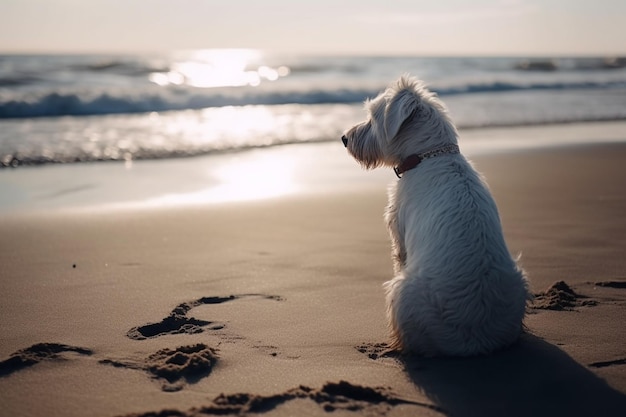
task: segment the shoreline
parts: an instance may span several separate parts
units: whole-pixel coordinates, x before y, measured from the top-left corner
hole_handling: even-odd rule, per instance
[[[586,119],[568,121],[494,125],[457,127],[463,136],[480,138],[481,134],[488,137],[501,136],[504,132],[546,129],[550,131],[562,131],[570,127],[593,129],[594,133],[591,138],[600,143],[618,141],[622,141],[621,136],[615,133],[615,128],[619,129],[626,125],[626,118],[611,118],[607,119]],[[106,163],[113,164],[124,164],[126,168],[132,167],[132,163],[152,161],[182,160],[206,157],[215,157],[261,150],[269,150],[286,146],[326,144],[334,142],[335,140],[319,139],[310,141],[296,142],[288,142],[276,144],[253,146],[185,154],[186,153],[175,154],[168,156],[162,156],[116,159],[79,160],[71,162],[64,162],[52,160],[33,162],[25,162],[16,160],[16,165],[12,165],[13,161],[8,159],[9,155],[5,155],[5,160],[0,162],[0,171],[21,168],[33,168],[55,166],[69,166]],[[552,145],[530,142],[522,147],[533,147],[556,146],[589,141],[591,137],[582,137],[578,134],[572,137],[570,128],[567,137],[560,137],[558,141]],[[520,146],[519,143],[508,147],[503,144],[490,150],[488,149],[494,145],[492,142],[490,147],[486,147],[482,152],[488,152],[502,148],[507,149],[514,149]],[[10,121],[18,121],[23,119],[3,119]]]
[[[154,209],[252,201],[292,196],[385,186],[396,177],[390,169],[379,169],[369,172],[363,170],[350,158],[338,141],[332,142],[293,144],[184,158],[122,162],[105,162],[49,165],[0,170],[0,213],[9,214],[28,213],[47,213],[62,211]],[[491,155],[576,146],[598,146],[626,142],[626,121],[532,126],[514,128],[494,128],[461,130],[459,143],[462,152],[470,159]]]

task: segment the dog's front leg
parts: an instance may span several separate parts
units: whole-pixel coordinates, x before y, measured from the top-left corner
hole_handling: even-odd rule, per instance
[[[395,190],[390,190],[389,203],[385,212],[385,218],[391,241],[392,251],[392,258],[394,271],[394,275],[397,275],[404,269],[406,260],[406,249],[404,243],[403,231],[398,219],[398,208],[395,201]]]

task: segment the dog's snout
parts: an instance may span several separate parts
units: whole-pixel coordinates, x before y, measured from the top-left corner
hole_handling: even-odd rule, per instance
[[[345,147],[347,147],[348,143],[348,139],[344,134],[341,138],[342,141]]]

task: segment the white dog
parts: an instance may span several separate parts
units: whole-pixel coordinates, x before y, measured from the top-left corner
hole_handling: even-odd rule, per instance
[[[526,305],[529,296],[527,283],[524,273],[511,256],[505,242],[496,205],[483,178],[459,152],[456,130],[443,103],[418,80],[404,76],[377,97],[366,102],[369,119],[349,129],[341,139],[350,154],[366,168],[385,166],[393,167],[400,179],[390,187],[388,205],[385,215],[391,239],[395,278],[385,283],[388,314],[392,335],[392,348],[405,352],[429,356],[445,355],[466,356],[488,353],[514,343],[522,331]]]

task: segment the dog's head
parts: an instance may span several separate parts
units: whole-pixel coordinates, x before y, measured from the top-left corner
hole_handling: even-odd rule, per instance
[[[349,153],[365,168],[375,168],[381,166],[395,166],[408,155],[423,152],[435,147],[450,144],[456,144],[456,130],[448,117],[446,109],[442,102],[417,79],[407,76],[403,76],[375,98],[366,102],[365,107],[368,114],[367,120],[350,128],[341,138]]]

